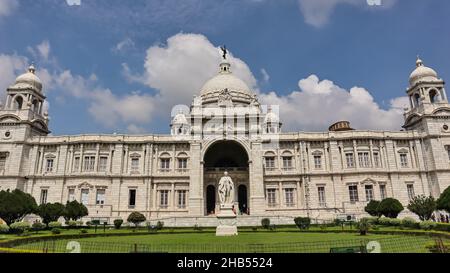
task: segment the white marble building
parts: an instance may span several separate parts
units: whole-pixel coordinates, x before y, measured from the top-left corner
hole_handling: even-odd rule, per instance
[[[75,199],[85,204],[89,210],[89,219],[112,220],[127,217],[132,211],[139,211],[149,219],[169,219],[189,222],[190,218],[214,218],[213,214],[218,212],[216,186],[225,169],[235,182],[236,195],[235,206],[243,214],[240,218],[270,216],[308,216],[319,219],[330,219],[344,215],[361,215],[368,200],[394,196],[406,205],[412,196],[422,194],[437,196],[450,184],[450,108],[444,88],[444,82],[433,69],[424,66],[421,60],[417,60],[417,66],[411,74],[407,91],[411,104],[405,115],[404,131],[363,131],[351,129],[347,122],[337,122],[326,132],[283,132],[276,111],[260,105],[256,96],[243,81],[234,76],[227,60],[223,58],[218,75],[204,84],[188,111],[178,113],[172,118],[171,135],[97,135],[49,136],[48,113],[43,112],[44,96],[41,83],[32,66],[7,89],[7,99],[0,112],[0,190],[18,188],[33,195],[38,202],[65,202]]]

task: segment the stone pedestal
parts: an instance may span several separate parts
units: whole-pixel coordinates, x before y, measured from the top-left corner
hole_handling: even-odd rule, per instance
[[[237,226],[237,221],[236,216],[232,209],[232,205],[222,205],[220,211],[220,212],[217,216],[219,224],[219,225],[216,229],[216,236],[233,236],[238,235]]]

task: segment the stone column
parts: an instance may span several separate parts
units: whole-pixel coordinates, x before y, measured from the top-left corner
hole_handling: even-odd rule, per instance
[[[262,151],[262,144],[259,142],[252,142],[251,145],[251,152],[250,159],[251,163],[249,167],[250,177],[249,185],[250,187],[250,215],[263,215],[265,211],[264,186],[263,172]]]
[[[204,189],[203,180],[203,167],[201,151],[201,144],[198,142],[192,142],[190,145],[190,154],[191,158],[189,192],[189,214],[195,216],[202,216],[204,213],[203,187]]]

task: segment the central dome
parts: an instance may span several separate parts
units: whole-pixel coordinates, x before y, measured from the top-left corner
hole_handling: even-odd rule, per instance
[[[230,73],[220,73],[220,74],[207,81],[204,85],[201,90],[201,96],[206,94],[215,92],[219,92],[227,88],[229,91],[233,91],[248,94],[246,95],[251,95],[251,92],[247,84],[243,81]]]
[[[225,58],[220,65],[220,70],[219,74],[215,76],[206,82],[201,89],[201,96],[217,92],[220,92],[227,88],[231,92],[243,93],[243,94],[251,96],[252,92],[246,83],[237,77],[233,75],[230,69],[230,64]]]

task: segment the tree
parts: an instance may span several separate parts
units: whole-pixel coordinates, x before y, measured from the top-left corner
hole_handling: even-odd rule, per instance
[[[9,225],[14,222],[21,221],[26,215],[34,213],[37,211],[37,205],[35,199],[29,194],[23,192],[17,189],[11,191],[10,190],[4,191],[0,191],[0,217]]]
[[[67,221],[71,220],[76,221],[83,217],[88,215],[88,210],[85,205],[75,200],[71,202],[67,202],[64,211],[63,215],[66,221]]]
[[[299,229],[309,229],[311,223],[311,219],[308,217],[297,217],[293,219],[295,223]]]
[[[372,200],[366,205],[365,210],[369,215],[379,217],[381,216],[381,214],[379,210],[379,206],[381,202],[380,201]]]
[[[371,225],[368,219],[364,218],[357,223],[357,228],[360,233],[360,235],[365,236],[369,230],[371,226]]]
[[[383,200],[382,200],[379,206],[378,207],[379,212],[383,215],[390,218],[397,218],[398,214],[402,211],[404,210],[404,208],[400,202],[396,199],[392,198],[387,198]]]
[[[48,203],[44,204],[41,204],[38,208],[38,212],[37,214],[42,218],[42,222],[48,225],[51,222],[55,222],[62,216],[63,216],[65,208],[61,203]]]
[[[450,213],[450,186],[444,190],[440,196],[437,201],[437,209],[442,210],[444,210]]]
[[[436,209],[436,202],[434,198],[431,196],[419,195],[417,196],[416,196],[412,199],[407,207],[409,210],[419,216],[420,220],[423,221],[429,220],[431,218],[432,214]]]
[[[137,228],[137,225],[145,221],[146,221],[146,217],[142,214],[138,212],[133,212],[128,216],[127,221],[133,223]]]

